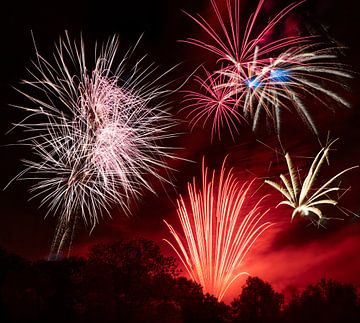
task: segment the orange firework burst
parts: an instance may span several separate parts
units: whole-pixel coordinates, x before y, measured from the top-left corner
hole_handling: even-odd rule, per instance
[[[211,175],[203,160],[202,169],[202,189],[198,189],[194,178],[192,183],[188,183],[188,191],[190,202],[189,208],[181,195],[177,201],[177,211],[184,235],[182,238],[169,223],[165,222],[174,238],[176,243],[174,244],[165,239],[175,251],[191,278],[202,285],[205,292],[211,293],[221,300],[231,285],[242,275],[247,273],[241,270],[242,263],[254,243],[272,224],[263,220],[269,209],[263,210],[261,203],[266,196],[260,199],[251,209],[248,205],[248,200],[254,181],[240,183],[234,175],[233,169],[226,170],[224,160],[218,179],[214,170]]]

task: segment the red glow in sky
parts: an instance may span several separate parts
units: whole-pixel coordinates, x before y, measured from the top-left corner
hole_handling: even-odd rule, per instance
[[[88,248],[97,243],[110,242],[120,239],[150,238],[159,243],[164,253],[175,256],[174,251],[161,239],[170,237],[162,218],[175,226],[177,222],[176,201],[178,194],[186,194],[186,184],[194,177],[201,178],[201,158],[205,156],[209,167],[219,169],[225,156],[229,154],[229,163],[241,179],[258,178],[259,187],[265,178],[277,179],[281,172],[288,172],[281,156],[271,149],[280,149],[277,139],[263,127],[255,136],[245,122],[233,140],[229,134],[224,134],[220,140],[211,140],[211,127],[196,127],[190,134],[185,114],[180,113],[176,116],[184,120],[181,129],[185,134],[177,140],[177,146],[186,148],[179,152],[181,157],[195,161],[195,163],[179,160],[172,162],[171,166],[177,170],[173,173],[176,189],[163,187],[158,183],[154,183],[157,196],[147,193],[133,207],[134,213],[132,217],[124,217],[121,211],[115,208],[112,212],[112,219],[105,217],[89,237],[89,228],[79,226],[73,249],[73,255],[86,255]],[[284,206],[275,207],[281,200],[281,195],[269,187],[261,186],[261,194],[271,194],[266,206],[271,208],[269,216],[275,224],[256,242],[243,265],[243,270],[272,283],[275,289],[288,295],[293,288],[302,288],[324,277],[353,283],[360,288],[360,217],[345,216],[336,208],[326,208],[326,214],[330,217],[341,217],[343,220],[332,220],[324,223],[324,227],[314,227],[305,219],[297,218],[290,224],[291,208]],[[115,21],[122,21],[121,17],[113,17],[113,24],[104,27],[124,34],[124,42],[137,38],[141,32],[145,30],[145,44],[152,46],[150,53],[157,60],[172,64],[185,61],[179,76],[188,72],[197,64],[214,59],[210,54],[184,44],[177,44],[175,39],[185,39],[189,34],[201,37],[201,33],[189,19],[179,11],[183,8],[192,13],[202,10],[201,14],[207,17],[211,12],[202,1],[200,10],[193,1],[164,1],[168,14],[153,8],[151,22],[156,21],[160,24],[151,28],[144,18],[133,30],[142,29],[135,37],[127,30],[132,30],[129,22],[124,25],[117,25]],[[38,200],[28,201],[28,183],[19,183],[1,193],[0,245],[29,259],[47,258],[56,220],[50,217],[44,220],[45,209],[38,210]],[[320,174],[320,179],[333,175],[345,168],[360,164],[360,151],[358,141],[360,137],[360,97],[359,92],[360,82],[357,75],[350,85],[351,90],[340,89],[352,105],[351,109],[334,108],[335,113],[315,102],[307,102],[321,132],[319,139],[324,145],[329,130],[332,138],[340,138],[334,150],[330,154],[330,166],[325,165]],[[355,11],[338,1],[313,0],[305,5],[304,11],[330,27],[325,33],[318,25],[318,30],[331,40],[335,39],[349,47],[344,60],[358,71],[360,52],[358,37],[359,23]],[[17,83],[24,75],[24,65],[32,54],[30,33],[23,33],[28,24],[18,25],[22,19],[17,19],[18,23],[10,25],[11,36],[6,36],[8,47],[2,62],[6,62],[1,76],[2,104],[18,103],[18,97],[8,85]],[[285,151],[289,152],[300,169],[307,168],[312,160],[304,157],[314,157],[321,147],[318,140],[293,113],[284,112],[284,129],[280,137]],[[360,205],[360,170],[355,170],[343,177],[342,186],[351,188],[340,201],[340,205],[359,215]],[[2,170],[1,182],[2,188],[21,169],[19,160],[25,156],[20,148],[2,148]],[[42,44],[51,44],[65,24],[61,21],[48,33],[39,34]],[[10,128],[10,123],[20,118],[14,110],[8,109],[1,118],[2,134]],[[284,33],[291,34],[298,28],[299,17],[294,15],[284,22]],[[228,301],[239,293],[243,281],[239,280],[223,300]],[[17,141],[16,133],[1,137],[1,144],[6,145]],[[247,15],[253,8],[249,1],[243,1],[242,9]],[[271,12],[276,1],[268,0],[264,9],[266,13]],[[90,36],[106,38],[108,34],[88,32]],[[79,29],[77,17],[71,15],[75,30]],[[99,30],[99,25],[91,25],[92,30]],[[344,24],[343,17],[348,17],[348,25]],[[90,19],[89,24],[95,24],[95,19]],[[104,23],[111,23],[108,16]],[[181,100],[181,92],[175,100]],[[36,25],[39,29],[44,29],[42,25]],[[175,104],[175,108],[180,108],[180,104]],[[35,19],[39,23],[45,20]]]

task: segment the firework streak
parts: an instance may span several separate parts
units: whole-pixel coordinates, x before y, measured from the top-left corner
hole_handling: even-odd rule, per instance
[[[321,224],[322,219],[327,219],[319,208],[320,206],[329,205],[337,205],[338,201],[334,198],[330,198],[329,194],[340,191],[341,189],[339,185],[333,186],[333,183],[345,173],[360,166],[354,166],[346,169],[333,176],[318,188],[314,188],[315,183],[322,165],[328,158],[329,152],[332,146],[337,140],[333,140],[320,150],[314,159],[308,172],[303,182],[295,169],[289,154],[285,154],[290,180],[283,175],[279,175],[284,187],[270,180],[265,180],[265,182],[281,193],[286,199],[277,205],[288,205],[294,209],[291,216],[291,222],[298,213],[302,217],[307,217],[315,224]],[[311,215],[315,215],[317,219],[315,222]]]
[[[184,109],[189,111],[188,115],[193,125],[211,123],[212,127],[211,139],[216,135],[220,138],[220,130],[225,127],[232,135],[243,119],[248,120],[254,132],[259,125],[262,113],[271,122],[276,132],[280,133],[281,114],[286,109],[295,111],[303,121],[314,133],[318,134],[317,127],[306,105],[305,99],[329,106],[328,99],[342,106],[350,106],[334,89],[343,88],[344,80],[353,76],[344,65],[337,63],[337,53],[339,49],[333,46],[329,47],[320,42],[316,36],[292,36],[284,35],[274,40],[272,33],[290,12],[304,1],[289,5],[272,18],[263,30],[258,32],[259,27],[257,22],[264,0],[260,0],[259,4],[247,23],[244,34],[240,32],[240,0],[226,0],[227,14],[223,16],[215,0],[210,0],[219,26],[219,31],[201,16],[194,17],[189,15],[208,35],[210,39],[208,42],[192,38],[187,39],[186,42],[210,51],[218,57],[215,70],[211,72],[205,70],[204,77],[196,76],[196,83],[200,84],[199,91],[187,91],[184,103]]]
[[[164,104],[164,97],[170,92],[158,81],[167,73],[156,76],[156,66],[143,66],[143,57],[131,65],[129,61],[134,49],[127,52],[117,65],[115,64],[119,43],[117,36],[112,37],[101,47],[95,49],[95,61],[92,69],[88,67],[83,42],[72,42],[66,32],[64,39],[60,39],[55,51],[52,64],[37,53],[31,73],[32,80],[23,82],[31,88],[31,95],[21,91],[36,107],[20,107],[29,114],[19,125],[30,135],[22,143],[30,146],[34,154],[34,160],[25,160],[26,169],[16,178],[36,180],[31,192],[35,196],[42,196],[41,205],[48,205],[48,212],[60,216],[51,253],[57,259],[66,243],[70,246],[74,229],[68,226],[75,226],[77,217],[81,216],[85,223],[94,228],[104,211],[109,214],[109,208],[113,205],[119,205],[126,214],[130,214],[129,203],[139,198],[144,190],[154,191],[149,180],[152,176],[161,182],[170,182],[167,178],[168,167],[165,160],[173,157],[174,148],[165,146],[162,141],[177,135],[171,132],[176,123]],[[38,96],[32,95],[37,91]]]
[[[262,221],[269,210],[262,211],[261,203],[265,197],[261,198],[250,210],[248,202],[254,181],[241,183],[236,178],[232,169],[226,170],[224,160],[218,179],[214,170],[211,175],[202,162],[202,190],[198,189],[195,180],[187,185],[190,203],[189,207],[181,196],[177,202],[178,206],[177,210],[183,233],[183,237],[169,224],[165,222],[174,238],[176,243],[166,240],[175,251],[191,278],[202,285],[205,291],[214,295],[221,300],[231,285],[242,275],[248,274],[240,270],[243,261],[256,240],[271,226],[270,222]]]

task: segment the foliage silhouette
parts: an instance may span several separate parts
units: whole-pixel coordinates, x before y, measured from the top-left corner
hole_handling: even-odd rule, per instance
[[[281,315],[281,307],[284,302],[284,296],[274,291],[271,285],[263,281],[257,277],[248,277],[239,297],[234,299],[235,300],[231,303],[234,322],[252,323],[279,322]]]
[[[9,253],[0,248],[0,322],[56,322],[87,322],[132,322],[190,323],[194,322],[225,323],[235,322],[270,323],[277,322],[282,323],[315,322],[319,323],[360,322],[360,312],[359,299],[354,286],[331,280],[322,280],[316,284],[308,286],[302,293],[294,293],[288,304],[284,304],[284,296],[273,290],[271,285],[257,277],[249,277],[243,287],[239,296],[233,300],[230,306],[220,302],[212,295],[204,294],[200,285],[180,275],[175,259],[162,254],[159,247],[154,242],[147,240],[133,240],[97,245],[91,249],[87,258],[71,258],[58,261],[42,261],[31,262]]]
[[[288,305],[284,310],[285,322],[310,322],[344,323],[360,322],[360,305],[356,289],[353,285],[338,282],[331,279],[323,279],[315,285],[310,285],[300,294],[294,294]]]

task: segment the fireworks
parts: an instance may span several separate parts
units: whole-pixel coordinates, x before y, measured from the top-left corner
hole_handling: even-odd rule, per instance
[[[65,240],[71,240],[73,229],[69,225],[75,225],[78,215],[94,228],[103,212],[109,213],[109,207],[114,204],[119,205],[126,213],[130,213],[129,204],[132,200],[139,198],[144,189],[153,191],[149,175],[162,182],[168,182],[166,174],[169,169],[165,160],[174,157],[172,152],[174,148],[163,146],[162,141],[177,135],[170,131],[176,124],[164,104],[164,96],[169,92],[158,82],[163,75],[156,76],[156,69],[153,65],[143,66],[143,57],[131,67],[130,58],[134,51],[128,51],[117,66],[116,62],[119,43],[117,36],[112,37],[99,49],[95,50],[95,63],[92,70],[85,57],[85,49],[82,39],[80,44],[71,41],[67,33],[65,39],[60,39],[53,57],[55,64],[52,64],[37,53],[37,58],[33,63],[32,81],[23,81],[34,91],[38,90],[38,96],[21,92],[34,103],[35,107],[20,107],[30,115],[19,124],[31,135],[23,142],[30,146],[35,156],[34,160],[24,162],[27,167],[17,178],[36,180],[31,192],[35,196],[42,196],[41,205],[48,205],[48,212],[60,216],[52,250],[56,258],[60,253]],[[158,169],[163,169],[164,176]]]
[[[335,92],[331,90],[331,85],[341,87],[339,81],[331,78],[352,78],[351,74],[340,64],[335,64],[333,60],[337,58],[333,48],[321,48],[321,44],[308,44],[300,46],[292,47],[275,57],[264,60],[257,60],[255,55],[253,62],[245,67],[240,66],[228,68],[218,72],[227,76],[229,81],[219,85],[228,90],[228,96],[236,98],[237,105],[242,108],[244,116],[251,119],[253,130],[257,128],[262,111],[273,121],[276,132],[280,133],[280,124],[282,111],[292,106],[307,126],[317,135],[317,129],[312,117],[307,108],[303,98],[307,95],[324,104],[323,98],[328,97],[338,104],[349,107],[348,102]],[[322,82],[327,82],[327,87],[322,86]]]
[[[210,175],[207,167],[202,164],[202,190],[198,189],[195,179],[187,185],[190,202],[190,208],[181,196],[177,202],[177,211],[184,235],[183,237],[169,224],[165,222],[174,238],[177,246],[165,239],[177,254],[191,278],[202,285],[205,291],[213,294],[221,300],[231,285],[242,275],[247,273],[241,271],[241,266],[247,254],[257,239],[271,226],[271,222],[264,222],[263,219],[269,210],[262,211],[261,203],[265,197],[261,198],[250,210],[248,203],[254,181],[241,183],[236,178],[232,169],[226,171],[224,162],[217,180],[215,170]]]
[[[204,125],[212,119],[212,125],[211,140],[217,135],[220,140],[221,136],[221,129],[226,125],[230,131],[232,137],[234,138],[234,133],[238,133],[238,124],[241,120],[242,117],[235,107],[235,101],[229,94],[229,87],[220,87],[219,85],[223,83],[223,76],[221,75],[217,76],[211,75],[206,71],[207,77],[204,82],[200,77],[196,77],[196,80],[206,93],[204,94],[193,91],[188,91],[184,100],[187,104],[187,109],[192,108],[187,117],[193,117],[190,123],[194,126],[202,120],[203,120]]]
[[[212,6],[221,30],[219,31],[203,18],[190,16],[210,37],[209,43],[189,37],[186,42],[203,48],[218,56],[217,67],[213,73],[207,72],[205,79],[196,78],[205,90],[206,94],[197,94],[193,92],[192,97],[201,97],[201,101],[195,104],[185,99],[185,108],[191,110],[189,114],[192,124],[202,123],[204,114],[207,116],[203,125],[208,121],[214,109],[212,102],[215,91],[217,102],[226,102],[217,106],[216,114],[212,115],[213,128],[219,133],[220,128],[227,128],[233,134],[242,117],[250,120],[254,132],[259,125],[260,116],[264,113],[267,118],[273,122],[276,133],[280,133],[281,113],[286,109],[293,107],[304,123],[317,135],[317,127],[305,103],[305,98],[314,99],[325,105],[324,100],[330,99],[343,106],[350,106],[333,88],[343,86],[345,79],[353,77],[345,66],[336,62],[336,47],[324,47],[323,43],[315,42],[316,37],[304,36],[283,36],[274,40],[270,33],[283,19],[303,1],[287,6],[271,19],[264,29],[258,32],[257,20],[265,0],[260,1],[254,13],[250,16],[244,34],[240,30],[240,0],[226,0],[227,16],[222,15],[216,1],[212,0]],[[223,119],[227,121],[219,123]]]
[[[329,152],[332,146],[336,141],[335,139],[321,149],[314,159],[308,172],[302,184],[300,177],[295,170],[289,154],[285,155],[286,162],[289,172],[290,180],[283,175],[279,175],[284,186],[281,185],[269,180],[264,181],[280,192],[286,199],[277,205],[288,205],[294,209],[291,216],[291,222],[297,214],[303,217],[307,217],[314,223],[320,224],[325,217],[319,207],[326,205],[337,205],[338,201],[334,198],[330,198],[329,194],[337,192],[341,189],[339,185],[334,186],[334,182],[338,179],[345,173],[359,166],[354,166],[346,169],[333,176],[318,188],[314,187],[317,178],[322,165],[328,158]],[[313,220],[312,215],[314,215],[317,221]]]

